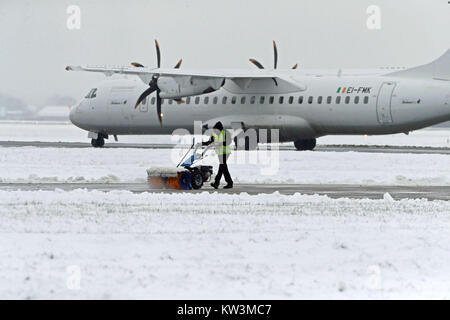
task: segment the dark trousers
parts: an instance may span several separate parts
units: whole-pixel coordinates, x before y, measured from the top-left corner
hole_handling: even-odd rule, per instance
[[[225,154],[223,155],[219,155],[219,162],[220,162],[217,174],[215,178],[215,185],[219,185],[223,173],[226,182],[228,183],[226,184],[230,184],[234,183],[229,172],[227,164],[227,160],[229,156],[229,154]]]

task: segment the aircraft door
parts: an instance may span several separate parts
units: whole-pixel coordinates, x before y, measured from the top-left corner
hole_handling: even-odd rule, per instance
[[[386,82],[382,84],[382,85],[379,91],[376,108],[377,112],[378,122],[382,124],[389,124],[393,122],[391,110],[392,95],[394,90],[396,86],[396,82]]]
[[[129,124],[129,118],[127,115],[129,110],[132,110],[132,104],[131,97],[132,99],[133,88],[127,87],[113,87],[111,90],[108,103],[108,113],[110,122],[112,123],[114,127],[119,127],[124,129],[128,128]]]

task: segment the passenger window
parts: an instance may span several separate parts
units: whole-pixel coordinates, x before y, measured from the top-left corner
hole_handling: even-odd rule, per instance
[[[145,98],[144,99],[141,103],[142,105],[146,105],[147,101],[147,97]]]
[[[318,101],[318,104],[322,104],[323,97],[321,96],[319,96],[318,99],[317,103]]]
[[[360,100],[359,96],[355,96],[354,101],[355,104],[358,104],[359,102],[359,98]]]
[[[233,104],[235,104],[237,99],[236,96],[233,96],[231,102]]]
[[[369,98],[370,97],[366,96],[364,98],[364,104],[367,104],[369,100]]]
[[[336,99],[336,104],[340,104],[341,100],[341,96],[337,96]]]
[[[260,99],[260,104],[264,104],[265,100],[265,96],[261,96]]]
[[[290,96],[288,101],[290,105],[291,104],[292,104],[294,100],[294,97],[292,96]]]
[[[244,96],[242,97],[241,98],[241,104],[245,104],[246,100],[246,97]]]
[[[186,100],[186,104],[190,104],[191,98],[192,97],[187,97]],[[152,103],[153,105],[153,102]]]
[[[298,99],[298,103],[301,104],[303,104],[303,98],[304,100],[303,96],[300,96]]]
[[[279,98],[279,104],[283,104],[284,100],[284,98],[285,97],[281,96]]]
[[[151,100],[151,104],[154,105],[155,103],[155,99],[156,101],[155,97],[152,97]]]
[[[174,102],[173,101],[172,99],[169,99],[168,102],[170,105]]]
[[[327,98],[327,104],[331,104],[332,100],[332,98],[333,97],[329,96]]]
[[[225,95],[222,100],[222,103],[225,104],[227,103],[227,98]]]
[[[205,97],[204,100],[204,104],[208,104],[209,102],[209,97]]]
[[[200,101],[200,97],[196,97],[195,100],[195,104],[199,104]]]
[[[273,104],[274,102],[274,96],[270,96],[269,100],[269,104]]]
[[[217,104],[218,100],[218,98],[216,95],[213,99],[213,104]]]
[[[308,103],[311,104],[313,103],[313,96],[309,96],[308,99]]]
[[[251,96],[250,101],[251,104],[254,104],[256,99],[256,97],[255,96]]]
[[[350,96],[346,96],[345,99],[345,104],[348,104],[350,101]]]

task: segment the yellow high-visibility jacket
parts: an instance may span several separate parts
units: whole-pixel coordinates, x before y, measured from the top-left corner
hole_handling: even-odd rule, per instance
[[[213,133],[214,142],[215,146],[215,150],[218,155],[230,154],[231,152],[231,148],[230,146],[226,144],[226,130],[221,130],[220,134],[218,135],[215,133]]]

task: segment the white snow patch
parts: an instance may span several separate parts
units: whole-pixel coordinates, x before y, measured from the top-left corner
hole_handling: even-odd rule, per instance
[[[355,200],[301,195],[285,196],[278,193],[254,196],[246,194],[169,194],[149,193],[135,194],[125,191],[105,192],[78,190],[68,192],[56,191],[0,191],[0,299],[87,298],[165,298],[196,299],[235,298],[251,299],[280,298],[448,298],[450,243],[448,233],[450,226],[450,202],[418,200]],[[70,290],[66,284],[71,275],[66,269],[75,266],[81,271],[80,290]]]
[[[236,182],[251,183],[319,183],[342,184],[364,184],[368,185],[381,184],[404,185],[450,185],[450,175],[449,156],[437,154],[396,154],[345,152],[324,152],[262,151],[247,152],[246,157],[258,159],[258,161],[240,163],[236,159],[245,159],[243,155],[244,151],[233,152],[229,160],[230,172]],[[123,149],[49,148],[22,147],[18,148],[0,148],[0,182],[144,182],[147,177],[146,168],[165,166],[175,168],[180,158],[185,154],[186,150],[180,149]],[[216,171],[218,164],[214,151],[210,151],[212,155],[205,159],[204,164],[214,165]],[[272,174],[264,174],[263,170],[271,166],[276,169]]]
[[[391,195],[387,192],[385,194],[384,192],[383,199],[387,202],[394,202],[394,200]]]

